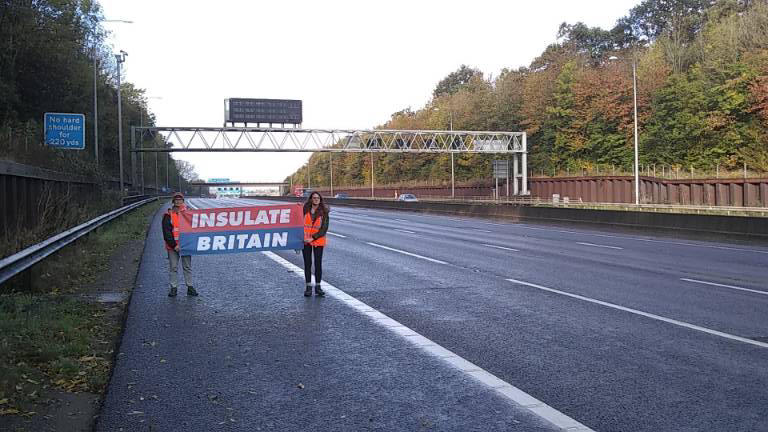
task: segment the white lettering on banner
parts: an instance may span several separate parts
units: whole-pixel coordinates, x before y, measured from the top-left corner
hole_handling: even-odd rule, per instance
[[[272,241],[272,247],[278,247],[276,246],[285,247],[287,246],[287,238],[288,234],[287,232],[284,232],[280,233],[274,233]]]
[[[289,223],[290,221],[290,209],[281,209],[280,212],[280,223]]]
[[[214,236],[213,239],[213,245],[212,250],[226,250],[225,241],[226,243],[226,237],[224,236]]]
[[[261,210],[255,213],[255,219],[252,211],[248,210],[200,213],[196,213],[192,215],[191,228],[221,227],[232,226],[248,226],[266,224],[286,224],[290,223],[291,209],[272,209],[270,210]]]
[[[214,220],[215,214],[200,214],[200,227],[212,227],[215,225],[213,224]],[[193,228],[197,228],[197,225],[194,224],[194,218],[193,220]]]
[[[269,222],[266,211],[262,210],[258,212],[256,219],[256,223],[259,224],[268,224]]]
[[[277,222],[277,216],[279,215],[280,211],[280,209],[271,209],[273,210],[269,210],[270,218],[272,224],[278,223]]]
[[[196,250],[199,252],[212,250],[214,251],[258,249],[268,247],[287,247],[288,243],[288,232],[277,232],[271,233],[267,233],[260,234],[264,237],[260,237],[259,233],[201,236],[197,238]]]
[[[198,238],[197,249],[199,251],[206,251],[210,249],[210,238],[208,237],[200,237]]]
[[[216,219],[217,221],[216,226],[218,227],[222,227],[227,225],[228,223],[227,213],[218,213]]]
[[[261,248],[262,246],[259,236],[255,234],[253,234],[249,240],[248,245],[247,243],[246,249],[257,248]]]
[[[241,225],[243,218],[243,212],[241,211],[239,212],[231,212],[229,213],[230,225],[234,226],[238,226]]]

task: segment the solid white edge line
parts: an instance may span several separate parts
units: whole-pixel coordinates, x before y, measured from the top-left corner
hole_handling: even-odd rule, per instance
[[[327,295],[340,301],[411,344],[463,373],[477,382],[518,406],[525,409],[535,416],[544,420],[563,430],[577,432],[594,432],[594,430],[582,424],[498,377],[396,321],[346,293],[327,282],[323,281],[325,291]],[[303,270],[272,252],[264,251],[263,254],[299,276],[303,277]]]
[[[346,238],[346,236],[344,235],[339,234],[328,231],[327,230],[327,234],[338,237],[342,238]]]
[[[749,292],[765,295],[768,295],[768,292],[746,288],[729,285],[716,283],[686,278],[680,278],[680,280],[689,282],[702,284],[721,287]]]
[[[519,252],[519,251],[520,250],[511,248],[500,246],[488,244],[483,244],[481,245],[485,246],[498,249],[506,250],[510,251]]]
[[[576,242],[577,244],[589,246],[596,247],[606,248],[623,250],[624,248],[614,246],[602,245],[584,242]]]
[[[408,252],[393,248],[374,243],[370,242],[365,242],[372,246],[388,250],[399,253],[433,262],[440,264],[448,265],[448,263],[443,261],[431,258]]]
[[[768,343],[758,341],[699,326],[692,324],[638,310],[599,300],[550,288],[535,284],[513,279],[505,279],[510,282],[535,288],[554,293],[574,298],[608,307],[668,323],[720,337],[757,346],[764,348],[768,348]]]

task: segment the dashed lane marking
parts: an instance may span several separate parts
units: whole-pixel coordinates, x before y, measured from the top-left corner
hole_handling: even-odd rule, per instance
[[[768,295],[768,292],[735,286],[704,281],[686,278],[680,278],[680,280],[695,283],[708,285],[727,288],[731,289],[738,290],[755,293],[764,295]]]
[[[416,232],[402,229],[396,229],[398,228],[394,229],[396,231],[408,234],[416,234],[414,233]]]
[[[327,234],[338,237],[342,238],[346,238],[347,236],[339,234],[333,232],[327,231]]]
[[[594,247],[608,248],[613,249],[623,250],[625,248],[620,247],[604,245],[595,244],[591,243],[581,242],[577,242],[577,244]]]
[[[511,282],[517,284],[531,287],[581,300],[638,315],[679,326],[728,339],[753,345],[764,348],[768,348],[768,343],[758,341],[722,332],[654,314],[587,297],[558,290],[514,279],[505,279]]]
[[[388,330],[422,351],[438,359],[467,376],[486,388],[495,392],[500,396],[525,409],[537,417],[543,419],[561,430],[573,432],[594,432],[594,430],[584,425],[480,367],[414,331],[330,284],[324,281],[324,289],[328,296],[340,301],[380,326]],[[303,278],[303,270],[272,252],[261,252],[266,256],[298,276]]]
[[[510,251],[519,252],[519,251],[520,250],[511,248],[500,246],[488,244],[483,244],[481,245],[485,246],[498,249]]]
[[[372,246],[395,252],[414,257],[426,260],[432,262],[440,264],[448,265],[448,263],[443,261],[423,256],[405,251],[385,246],[370,242],[365,242]]]

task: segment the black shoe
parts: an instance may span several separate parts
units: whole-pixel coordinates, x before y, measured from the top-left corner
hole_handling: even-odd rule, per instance
[[[187,295],[190,296],[197,296],[199,295],[197,291],[191,286],[188,286],[187,289]]]
[[[311,285],[306,285],[305,291],[304,292],[304,296],[307,297],[311,297],[312,295],[312,289]]]
[[[325,292],[324,292],[319,284],[318,284],[316,285],[315,286],[315,293],[317,297],[323,297],[325,296]]]
[[[168,297],[175,297],[177,294],[177,288],[175,288],[171,287],[168,293]]]

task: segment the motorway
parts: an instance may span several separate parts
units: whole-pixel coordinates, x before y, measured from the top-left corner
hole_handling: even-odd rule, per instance
[[[301,256],[289,251],[193,257],[200,298],[166,298],[167,274],[158,217],[154,218],[132,299],[120,354],[97,430],[212,430],[417,431],[588,430],[605,431],[768,431],[768,247],[764,244],[726,243],[613,231],[334,206],[324,260],[324,281],[330,284],[328,298],[302,298]],[[238,207],[269,202],[243,199],[189,199],[192,208]]]

